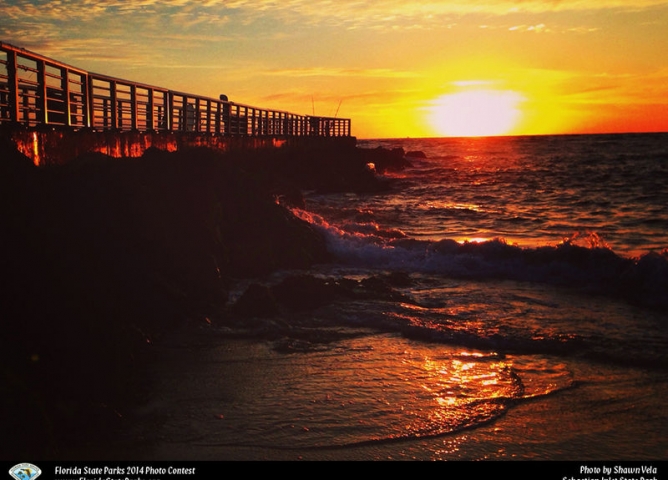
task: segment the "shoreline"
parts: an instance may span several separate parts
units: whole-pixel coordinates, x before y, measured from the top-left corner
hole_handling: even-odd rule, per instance
[[[278,461],[442,460],[459,461],[606,461],[633,462],[662,460],[660,444],[648,449],[646,438],[660,438],[663,433],[659,424],[648,429],[645,421],[639,423],[638,412],[621,410],[614,423],[603,423],[595,430],[583,430],[582,426],[591,427],[590,418],[609,409],[605,382],[599,372],[579,381],[576,386],[542,397],[521,401],[492,421],[479,426],[431,437],[372,443],[367,445],[317,448],[271,448],[256,446],[212,444],[211,439],[216,437],[212,430],[200,431],[207,422],[224,431],[231,420],[214,412],[224,412],[232,405],[224,400],[226,389],[244,388],[247,382],[260,382],[254,388],[271,387],[260,380],[266,376],[258,372],[259,367],[279,363],[271,371],[276,374],[290,368],[285,366],[302,354],[283,354],[272,350],[266,340],[212,337],[203,332],[190,332],[159,348],[149,366],[150,377],[157,381],[152,397],[137,409],[134,420],[127,420],[116,445],[107,446],[101,459],[97,448],[73,450],[60,459],[75,460],[184,461],[206,462],[263,460]],[[209,399],[196,401],[193,408],[182,403],[188,395],[173,386],[181,385],[186,392],[205,385],[215,392]],[[138,431],[143,432],[142,443],[124,442],[136,437]],[[365,339],[372,343],[385,334],[371,333]],[[657,385],[663,395],[668,394],[668,387]],[[639,439],[631,447],[627,441],[630,437]],[[624,402],[630,405],[633,399],[625,398]],[[575,368],[586,368],[574,361]]]

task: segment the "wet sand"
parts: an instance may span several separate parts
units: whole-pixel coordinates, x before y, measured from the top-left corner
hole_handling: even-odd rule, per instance
[[[569,365],[576,379],[576,386],[544,397],[520,401],[497,419],[481,426],[434,437],[335,448],[302,448],[284,443],[275,447],[234,445],[234,440],[244,424],[244,402],[253,402],[278,386],[287,383],[299,388],[298,376],[305,374],[302,353],[285,354],[272,351],[269,343],[253,339],[233,339],[199,334],[178,336],[155,348],[147,371],[150,393],[127,417],[116,446],[101,451],[95,447],[70,452],[67,456],[80,460],[84,458],[158,461],[297,460],[451,460],[464,461],[495,460],[611,460],[620,461],[659,460],[668,457],[668,441],[665,437],[666,414],[655,404],[657,398],[666,398],[668,386],[649,373],[639,372],[614,371],[607,366],[597,370],[574,361]],[[308,433],[309,413],[305,412],[290,434],[296,439]],[[651,382],[656,394],[640,396],[643,389],[634,390],[637,384],[646,388]],[[269,405],[279,418],[284,405]],[[381,337],[363,337],[372,345]],[[625,391],[610,391],[625,382]],[[258,413],[254,410],[245,413],[251,415]]]

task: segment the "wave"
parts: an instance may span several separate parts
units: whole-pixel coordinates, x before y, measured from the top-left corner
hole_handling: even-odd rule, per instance
[[[609,248],[594,234],[567,239],[553,246],[525,247],[509,244],[502,238],[479,242],[460,242],[450,239],[435,241],[410,238],[395,230],[385,230],[373,224],[356,227],[332,225],[317,215],[296,209],[295,214],[318,228],[326,238],[329,250],[340,263],[361,267],[443,275],[447,277],[476,280],[500,279],[542,283],[575,289],[583,293],[614,296],[639,306],[662,310],[668,309],[668,250],[648,253],[638,258],[628,258],[618,255]]]

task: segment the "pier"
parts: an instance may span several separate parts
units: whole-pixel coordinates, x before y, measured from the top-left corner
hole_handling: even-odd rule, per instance
[[[139,156],[150,146],[170,151],[193,146],[205,146],[221,150],[271,148],[289,144],[297,145],[314,143],[355,144],[355,138],[351,136],[351,120],[343,118],[301,115],[279,110],[264,109],[230,101],[225,94],[216,99],[90,72],[0,41],[0,132],[8,137],[37,165],[62,163],[83,153],[94,151],[116,157]]]

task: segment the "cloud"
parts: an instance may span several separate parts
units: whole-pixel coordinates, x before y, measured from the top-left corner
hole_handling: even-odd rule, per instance
[[[224,55],[228,62],[238,60],[245,53],[265,60],[276,40],[303,34],[303,29],[311,29],[308,34],[321,35],[321,45],[327,45],[327,53],[334,48],[331,34],[340,35],[340,28],[378,30],[391,35],[398,30],[435,29],[443,31],[455,25],[470,33],[461,18],[467,15],[473,16],[469,26],[485,22],[488,29],[502,29],[520,32],[588,32],[597,30],[597,26],[573,26],[580,16],[556,19],[540,14],[559,11],[596,12],[602,8],[635,11],[658,6],[668,7],[668,0],[494,0],[210,0],[0,0],[0,39],[61,60],[71,62],[96,59],[127,61],[130,65],[163,65],[187,60],[196,64],[215,61],[216,55]],[[264,71],[265,75],[304,77],[343,77],[410,78],[416,73],[382,68],[372,69],[302,68]],[[292,45],[284,45],[300,52],[306,51],[304,44]]]
[[[506,28],[515,31],[545,32],[549,29],[542,22],[525,18],[515,23],[506,23],[501,27],[495,17],[569,11],[594,12],[604,9],[616,9],[620,11],[634,11],[661,6],[668,8],[668,0],[512,0],[458,0],[446,1],[424,0],[150,0],[0,0],[0,39],[23,46],[39,43],[39,39],[101,38],[120,39],[132,39],[135,45],[164,36],[165,40],[157,48],[168,48],[167,41],[174,36],[188,37],[186,45],[174,42],[170,47],[179,49],[196,47],[220,41],[221,37],[251,41],[258,38],[274,38],[303,29],[327,28],[391,32],[426,29],[441,30],[452,28],[465,16],[474,15],[484,20],[488,28]],[[549,25],[550,29],[557,28],[563,30],[568,27]],[[585,26],[580,31],[590,31],[593,27]]]
[[[195,2],[191,0],[135,0],[131,1],[111,0],[14,0],[0,3],[0,40],[52,57],[69,61],[86,60],[105,60],[112,61],[124,59],[129,64],[154,64],[167,61],[174,50],[191,49],[225,41],[232,37],[220,33],[229,21],[224,8],[213,11],[205,6],[216,2]]]
[[[503,15],[520,12],[533,13],[564,11],[595,11],[605,9],[638,10],[651,7],[668,5],[667,0],[598,0],[594,2],[587,0],[462,0],[446,1],[424,0],[385,0],[381,1],[335,0],[220,0],[209,2],[219,6],[223,5],[251,17],[257,17],[269,14],[283,19],[308,18],[311,22],[370,26],[378,24],[391,25],[395,24],[410,25],[422,24],[431,25],[445,16],[473,14],[494,15]]]
[[[508,29],[509,31],[530,32],[539,33],[550,32],[551,30],[543,23],[535,25],[519,25],[513,26]]]
[[[276,76],[299,77],[347,77],[345,78],[356,77],[389,78],[414,78],[420,75],[410,71],[403,71],[388,69],[357,69],[335,68],[315,67],[313,68],[275,69],[264,72],[267,75]]]
[[[246,24],[262,19],[271,19],[285,23],[307,22],[313,25],[334,25],[352,27],[373,27],[379,25],[412,28],[437,25],[444,17],[470,14],[501,15],[520,12],[533,13],[564,11],[594,11],[604,9],[638,10],[651,7],[668,5],[666,0],[584,0],[456,0],[452,1],[416,0],[251,0],[137,0],[130,1],[114,0],[14,0],[0,3],[0,15],[13,21],[31,20],[35,22],[46,22],[91,21],[103,18],[131,18],[134,23],[148,22],[153,18],[169,19],[175,23],[186,27],[201,24],[223,24],[228,22],[233,15]]]

